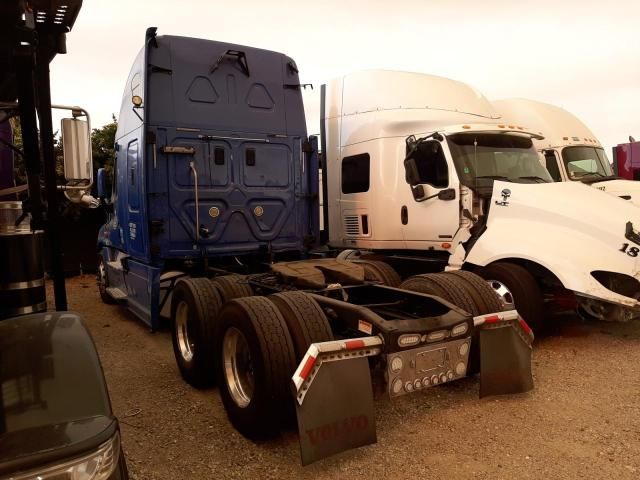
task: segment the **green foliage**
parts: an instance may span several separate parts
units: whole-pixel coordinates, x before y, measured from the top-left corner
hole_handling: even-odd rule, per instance
[[[21,185],[27,183],[26,171],[23,159],[20,155],[15,154],[13,155],[14,161],[14,173],[16,185]],[[23,151],[22,135],[19,118],[15,117],[9,120],[13,131],[13,145],[21,151]]]
[[[91,136],[92,142],[92,152],[93,156],[94,170],[103,167],[110,178],[113,172],[113,164],[115,156],[114,143],[115,145],[115,136],[117,128],[117,122],[115,116],[112,115],[112,122],[100,128],[93,129]]]

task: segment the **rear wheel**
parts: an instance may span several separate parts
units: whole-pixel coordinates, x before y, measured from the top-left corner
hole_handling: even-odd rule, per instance
[[[501,311],[503,308],[497,296],[487,283],[480,277],[472,273],[463,271],[453,271],[435,274],[427,274],[411,277],[404,282],[400,287],[438,296],[451,303],[461,308],[474,316]],[[467,371],[467,375],[476,375],[480,370],[480,362],[477,335],[473,334],[472,344]]]
[[[315,343],[333,340],[333,335],[328,321],[323,311],[314,299],[304,292],[293,291],[269,295],[268,299],[276,305],[286,323],[293,342],[297,362],[301,361],[311,344]]]
[[[520,315],[535,332],[540,331],[544,324],[544,312],[542,292],[534,277],[523,266],[507,262],[497,262],[476,270],[477,274],[484,278],[500,297],[506,308],[516,308]]]
[[[479,315],[503,311],[505,307],[496,291],[481,277],[471,272],[460,270],[443,273],[445,275],[454,276],[461,280],[466,286],[471,296],[473,297],[478,308]]]
[[[401,283],[401,279],[397,272],[388,264],[382,261],[372,260],[358,260],[353,262],[363,267],[365,274],[365,280],[374,281],[379,282],[384,285],[394,287],[398,287]]]
[[[172,331],[172,340],[175,358],[181,374],[185,381],[196,388],[203,388],[213,385],[215,380],[214,355],[214,344],[217,333],[216,323],[218,313],[222,305],[222,299],[214,284],[208,278],[190,278],[178,282],[173,291],[171,307]]]
[[[97,259],[97,283],[101,299],[105,304],[112,304],[116,303],[115,301],[107,291],[108,281],[105,262],[102,254],[98,254]]]
[[[399,288],[420,293],[437,296],[449,302],[452,302],[450,296],[447,291],[434,282],[430,277],[430,274],[425,274],[421,275],[416,275],[408,278],[400,284]]]
[[[290,379],[295,369],[295,356],[294,347],[286,323],[275,304],[266,298],[254,296],[245,298],[238,298],[227,303],[222,309],[219,316],[221,331],[216,343],[218,358],[216,364],[221,398],[231,422],[238,431],[249,438],[255,439],[271,437],[278,433],[281,422],[288,420],[292,412],[292,397],[289,390]]]
[[[399,288],[404,288],[410,290],[437,296],[473,315],[477,315],[480,308],[476,301],[469,291],[467,285],[461,278],[440,273],[438,274],[424,274],[411,277],[401,284]]]
[[[251,296],[253,295],[252,290],[246,280],[246,276],[240,275],[233,274],[216,277],[212,282],[217,286],[219,290],[224,302],[227,302],[233,299]]]

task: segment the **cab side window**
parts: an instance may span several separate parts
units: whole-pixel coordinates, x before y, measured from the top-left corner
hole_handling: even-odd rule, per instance
[[[417,151],[414,155],[418,172],[420,183],[429,184],[439,188],[446,188],[449,184],[448,167],[445,156],[440,143],[436,141],[428,141],[420,144]]]
[[[342,193],[347,194],[367,192],[370,186],[370,157],[368,153],[344,157],[342,160]]]
[[[560,172],[558,167],[558,163],[554,151],[550,151],[544,153],[545,159],[545,166],[554,181],[558,182],[562,180]]]

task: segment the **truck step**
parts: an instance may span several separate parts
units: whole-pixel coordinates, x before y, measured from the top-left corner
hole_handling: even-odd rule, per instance
[[[119,288],[115,287],[108,287],[106,290],[107,292],[114,300],[119,301],[125,300],[127,298],[127,294]]]
[[[122,266],[121,261],[109,261],[105,262],[108,266],[109,267],[115,270],[122,270]]]

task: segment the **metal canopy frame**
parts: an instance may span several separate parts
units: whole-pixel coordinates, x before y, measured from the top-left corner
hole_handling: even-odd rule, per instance
[[[23,208],[32,215],[32,229],[45,229],[49,239],[48,245],[50,255],[56,310],[67,310],[67,305],[59,230],[57,219],[58,211],[56,180],[56,171],[51,110],[50,77],[49,64],[57,53],[66,54],[66,34],[71,30],[82,5],[82,0],[3,0],[0,4],[0,102],[18,101],[29,195],[29,200]],[[40,184],[41,178],[41,163],[44,167],[44,177],[46,205],[43,201]]]

